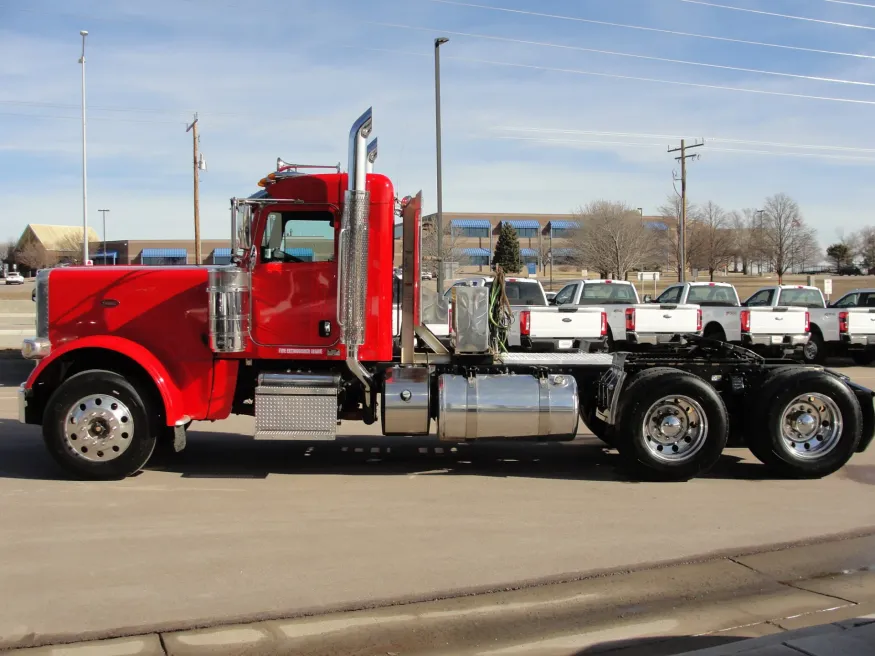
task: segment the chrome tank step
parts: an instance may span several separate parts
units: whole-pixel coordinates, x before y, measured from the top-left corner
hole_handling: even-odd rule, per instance
[[[612,365],[614,356],[608,353],[507,353],[497,356],[502,364],[515,365],[581,366],[608,367]]]
[[[339,377],[332,375],[310,374],[287,374],[271,373],[259,375],[255,396],[256,439],[335,440],[337,426]]]

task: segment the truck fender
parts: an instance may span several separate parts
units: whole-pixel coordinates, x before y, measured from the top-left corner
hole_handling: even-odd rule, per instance
[[[74,340],[52,350],[49,356],[39,361],[25,384],[25,388],[29,390],[39,382],[41,376],[55,363],[66,356],[85,349],[98,349],[119,354],[131,360],[143,369],[157,388],[163,402],[167,426],[173,426],[187,418],[182,413],[182,403],[181,392],[162,363],[151,352],[141,345],[127,339],[115,336],[93,336]]]

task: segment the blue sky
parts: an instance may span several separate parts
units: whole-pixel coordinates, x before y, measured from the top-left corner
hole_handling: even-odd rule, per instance
[[[276,158],[309,163],[345,162],[348,125],[371,104],[381,148],[376,168],[392,177],[401,196],[423,189],[427,211],[435,207],[433,37],[448,34],[451,41],[442,48],[445,211],[566,212],[595,199],[621,200],[652,214],[672,191],[673,159],[665,150],[681,136],[709,139],[690,171],[691,202],[715,201],[729,210],[761,206],[765,197],[783,191],[797,199],[824,243],[875,221],[875,9],[827,0],[708,0],[717,4],[862,26],[866,29],[738,11],[681,0],[475,0],[470,3],[429,0],[276,0],[270,3],[239,0],[0,0],[0,238],[17,237],[27,222],[81,224],[81,179],[79,29],[88,29],[89,220],[99,225],[98,208],[110,208],[109,238],[191,238],[191,140],[184,127],[197,110],[208,171],[201,178],[203,236],[222,239],[228,232],[228,198],[253,193],[257,180],[273,168]],[[530,12],[869,56],[865,58],[752,45],[534,15]],[[864,83],[846,84],[574,50],[581,48]],[[856,103],[793,97],[781,93],[862,101]],[[729,91],[712,86],[769,92]]]

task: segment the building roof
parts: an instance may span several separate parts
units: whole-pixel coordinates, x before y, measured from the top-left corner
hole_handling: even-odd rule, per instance
[[[52,225],[39,224],[29,224],[19,240],[19,245],[29,229],[43,247],[49,251],[62,251],[68,249],[71,242],[75,243],[81,239],[82,232],[82,228],[78,226]],[[100,237],[93,228],[89,227],[88,231],[89,239],[89,243],[100,242]]]

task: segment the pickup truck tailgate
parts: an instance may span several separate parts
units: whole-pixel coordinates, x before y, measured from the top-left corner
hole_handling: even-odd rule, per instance
[[[630,309],[634,310],[634,331],[640,334],[682,334],[695,333],[701,330],[699,323],[699,305],[664,305],[644,304],[637,305]]]
[[[529,334],[532,339],[555,339],[566,338],[570,339],[589,338],[596,338],[603,334],[602,316],[604,311],[602,307],[544,308],[530,307],[530,319]]]
[[[807,333],[806,319],[807,309],[799,307],[753,307],[747,309],[750,314],[748,332],[754,335],[772,335],[776,336],[793,335],[801,335]]]
[[[852,308],[847,310],[847,328],[845,332],[849,335],[856,336],[875,336],[875,309],[861,308]]]

